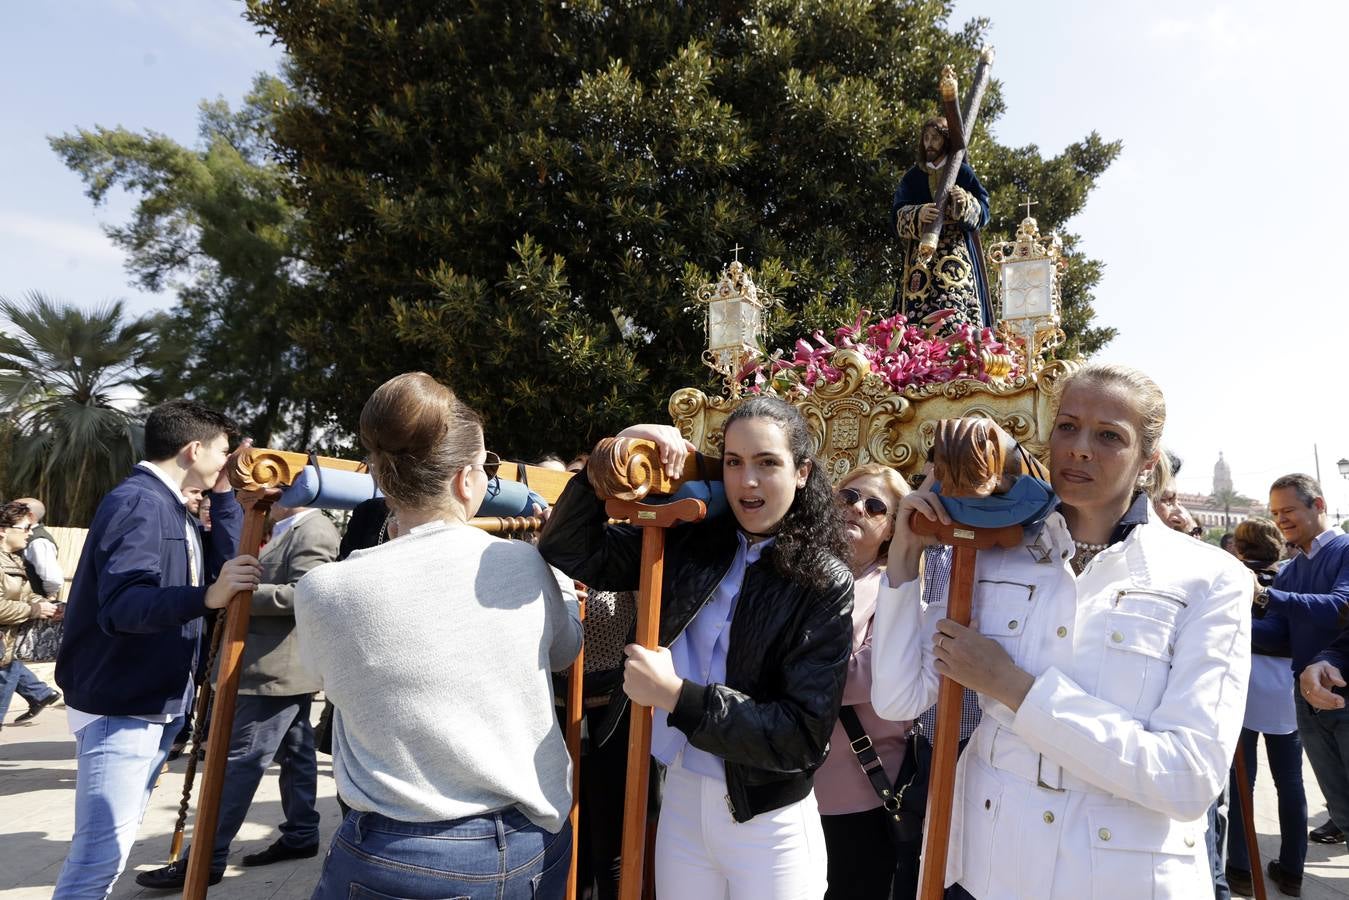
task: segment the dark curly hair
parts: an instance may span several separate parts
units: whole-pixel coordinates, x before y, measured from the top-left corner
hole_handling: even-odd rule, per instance
[[[0,527],[15,527],[26,521],[30,511],[29,506],[16,500],[0,505]]]
[[[765,418],[782,427],[794,464],[798,467],[807,461],[812,462],[806,484],[796,492],[793,502],[781,522],[770,551],[772,563],[777,572],[790,581],[818,588],[829,586],[832,578],[831,566],[826,565],[829,555],[840,561],[848,557],[849,547],[843,527],[843,519],[826,471],[814,456],[812,439],[807,423],[795,407],[779,399],[768,397],[755,397],[740,404],[725,421],[723,433],[727,434],[736,422],[754,418]]]

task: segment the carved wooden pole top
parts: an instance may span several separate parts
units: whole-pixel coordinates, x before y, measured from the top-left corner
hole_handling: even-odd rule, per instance
[[[685,481],[721,478],[721,460],[692,453],[686,458],[684,470],[678,478],[672,479],[666,474],[660,460],[660,451],[656,444],[648,440],[633,438],[604,438],[597,444],[587,463],[587,475],[597,495],[603,498],[630,501],[641,500],[650,494],[659,495],[673,494]]]
[[[239,452],[230,465],[228,473],[232,486],[240,490],[259,490],[264,488],[285,487],[291,485],[311,460],[309,454],[268,448],[248,447]],[[367,471],[364,462],[317,456],[317,461],[322,468],[359,472]]]

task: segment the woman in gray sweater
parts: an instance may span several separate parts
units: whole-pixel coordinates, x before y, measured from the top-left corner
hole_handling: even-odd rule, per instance
[[[301,659],[321,680],[334,706],[334,771],[340,794],[352,808],[334,839],[313,897],[486,898],[563,897],[570,853],[570,763],[553,709],[549,672],[568,667],[580,647],[581,631],[572,590],[528,544],[497,539],[467,524],[495,479],[498,458],[484,448],[481,420],[447,388],[421,372],[394,377],[376,390],[363,409],[359,428],[374,476],[398,519],[398,538],[312,571],[298,583],[295,606]]]

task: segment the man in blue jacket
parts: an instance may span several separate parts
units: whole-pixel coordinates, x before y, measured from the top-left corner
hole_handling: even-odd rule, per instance
[[[209,609],[221,609],[235,593],[255,588],[261,571],[254,557],[235,556],[241,512],[223,475],[233,423],[225,416],[195,402],[177,400],[162,404],[151,411],[145,426],[146,459],[101,501],[89,530],[69,596],[65,629],[56,664],[56,681],[65,693],[70,727],[75,736],[78,766],[74,836],[54,892],[54,898],[103,898],[111,891],[127,860],[155,782],[193,696],[192,674],[203,651],[202,616]],[[183,489],[212,487],[213,527],[206,542],[191,520],[185,505]]]
[[[1292,674],[1296,679],[1331,642],[1339,630],[1342,613],[1349,607],[1349,536],[1330,524],[1320,483],[1307,474],[1291,474],[1276,479],[1270,490],[1270,513],[1294,555],[1279,572],[1269,588],[1257,588],[1255,599],[1257,613],[1251,633],[1255,644],[1271,647],[1287,647],[1292,658]],[[1349,712],[1317,710],[1305,694],[1295,702],[1299,736],[1328,805],[1331,821],[1326,827],[1340,832],[1349,829],[1349,778],[1344,761],[1349,758]],[[1279,869],[1277,860],[1271,863],[1270,873],[1282,889],[1301,882]]]

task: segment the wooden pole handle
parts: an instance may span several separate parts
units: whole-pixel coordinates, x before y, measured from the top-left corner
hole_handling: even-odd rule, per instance
[[[566,893],[567,900],[574,900],[578,897],[579,825],[581,770],[581,735],[584,710],[584,678],[585,649],[583,643],[570,669],[566,710],[566,742],[572,761],[572,789],[573,799],[569,817],[572,833],[572,845]],[[586,600],[579,600],[579,619],[584,623],[586,615]],[[578,583],[578,589],[584,587]]]
[[[184,900],[203,900],[207,893],[213,847],[241,669],[241,659],[250,616],[252,591],[236,593],[224,609],[224,632],[220,652],[220,661],[205,760],[202,784],[183,893]],[[282,492],[277,487],[258,490],[241,490],[237,494],[244,511],[243,525],[238,549],[239,555],[257,556],[262,544],[268,510]]]
[[[1240,816],[1247,848],[1253,887],[1256,900],[1267,900],[1266,888],[1254,820],[1253,799],[1253,787],[1248,771],[1242,745],[1245,740],[1239,740],[1238,747],[1234,760],[1237,786],[1237,796],[1236,801]]]
[[[935,727],[919,891],[920,900],[942,900],[953,813],[955,780],[964,692],[963,686],[943,675],[940,680]],[[910,527],[917,534],[932,535],[953,548],[951,579],[948,591],[947,617],[966,627],[970,625],[978,550],[996,547],[1017,547],[1025,537],[1021,524],[997,528],[975,528],[955,523],[944,525],[915,512],[910,519]]]
[[[953,810],[956,773],[964,688],[952,679],[942,676],[940,681],[930,773],[928,803],[924,824],[925,838],[921,865],[919,897],[923,900],[942,900]],[[955,545],[946,617],[966,626],[970,623],[977,551],[972,545]]]
[[[636,642],[650,650],[658,647],[664,560],[665,529],[681,523],[700,521],[706,514],[706,505],[697,499],[684,499],[666,504],[652,505],[611,498],[606,504],[606,512],[611,518],[625,520],[642,529],[642,542]],[[619,900],[642,900],[645,867],[652,708],[635,702],[631,704],[621,851]]]

